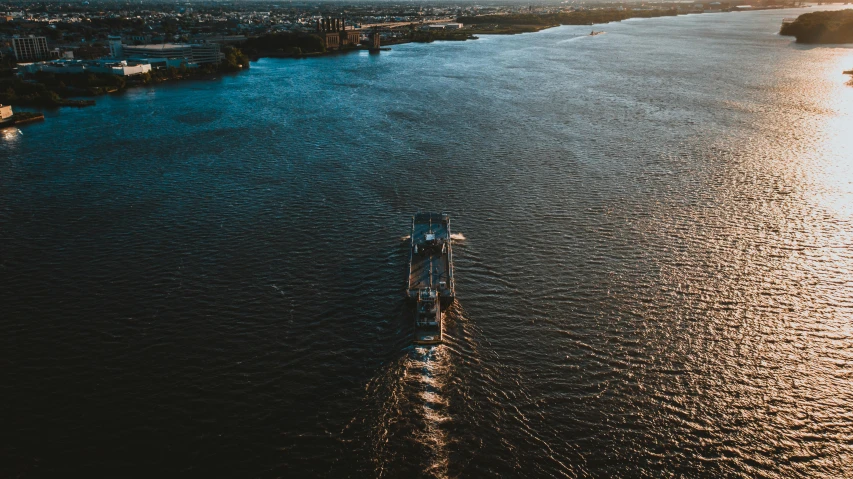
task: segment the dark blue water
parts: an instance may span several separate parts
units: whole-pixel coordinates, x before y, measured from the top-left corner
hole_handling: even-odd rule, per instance
[[[533,34],[424,45],[401,45],[379,55],[356,54],[305,60],[260,60],[249,71],[211,81],[163,85],[98,99],[96,107],[48,112],[46,122],[3,132],[0,150],[0,477],[314,477],[844,477],[853,455],[853,95],[840,71],[853,67],[853,48],[797,46],[774,32],[796,10],[636,20],[595,28],[607,34],[588,38],[589,27],[562,27]],[[458,301],[448,315],[445,345],[432,349],[411,348],[403,301],[410,215],[419,209],[449,211],[453,216]]]

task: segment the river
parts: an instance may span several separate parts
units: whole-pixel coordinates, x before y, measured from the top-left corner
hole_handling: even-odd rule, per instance
[[[517,36],[487,36],[475,41],[400,45],[378,55],[362,53],[300,60],[262,59],[245,72],[209,81],[158,85],[98,99],[94,108],[48,110],[45,122],[3,132],[0,143],[0,420],[0,475],[7,477],[650,477],[842,477],[849,474],[853,453],[853,93],[841,71],[853,67],[853,48],[798,45],[776,34],[783,19],[810,9],[638,19],[593,27],[562,27]],[[403,317],[408,227],[416,210],[447,210],[452,216],[458,301],[447,316],[445,345],[432,349],[411,347]]]

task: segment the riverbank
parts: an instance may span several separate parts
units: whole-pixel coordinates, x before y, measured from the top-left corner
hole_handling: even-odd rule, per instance
[[[779,33],[785,36],[794,36],[797,43],[810,44],[840,44],[853,43],[853,8],[844,10],[813,12],[801,15],[792,22],[783,24]]]
[[[0,128],[5,128],[25,124],[44,120],[44,116],[42,113],[34,112],[19,112],[14,114],[8,119],[0,124]]]
[[[633,18],[651,18],[667,16],[676,16],[680,13],[676,9],[638,10],[603,9],[541,14],[525,13],[501,15],[463,16],[458,18],[457,21],[467,26],[461,32],[485,34],[513,34],[533,32],[562,25],[590,25],[617,22]]]
[[[39,72],[22,76],[11,76],[0,78],[0,103],[15,106],[46,108],[55,108],[67,106],[82,107],[95,105],[95,101],[79,97],[95,97],[124,91],[129,87],[176,81],[213,79],[223,74],[235,73],[249,67],[250,59],[237,48],[230,47],[224,50],[225,58],[220,64],[206,64],[193,68],[185,67],[160,69],[133,76],[120,76],[107,73],[59,73]]]
[[[501,35],[512,35],[524,33],[531,33],[563,25],[590,25],[614,22],[634,18],[652,18],[666,16],[675,16],[680,13],[676,10],[628,10],[605,9],[547,14],[525,14],[462,16],[457,18],[458,22],[464,24],[464,28],[449,30],[422,30],[423,25],[413,24],[388,28],[387,32],[396,36],[382,39],[383,46],[387,46],[411,43],[430,43],[436,41],[459,41],[476,40],[480,34]],[[282,32],[251,38],[240,44],[240,48],[248,54],[253,61],[262,58],[303,58],[338,54],[366,49],[363,45],[355,47],[327,50],[320,36],[309,33]]]
[[[483,24],[476,24],[469,28],[465,28],[464,32],[474,35],[482,34],[511,35],[526,33],[532,33],[551,28],[560,26],[560,24],[534,25],[518,25],[514,24],[510,25],[501,25],[497,24],[493,25]]]

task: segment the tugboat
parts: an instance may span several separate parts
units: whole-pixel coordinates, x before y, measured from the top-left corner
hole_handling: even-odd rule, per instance
[[[423,345],[433,345],[442,343],[442,327],[444,312],[455,299],[455,286],[453,274],[452,246],[450,232],[450,219],[446,213],[416,213],[412,219],[412,224],[407,299],[414,303],[414,344]]]

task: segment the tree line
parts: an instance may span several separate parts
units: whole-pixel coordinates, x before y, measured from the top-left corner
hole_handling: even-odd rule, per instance
[[[804,14],[798,17],[794,22],[783,24],[780,35],[795,36],[797,43],[828,44],[853,43],[853,10],[847,10],[815,12]]]

